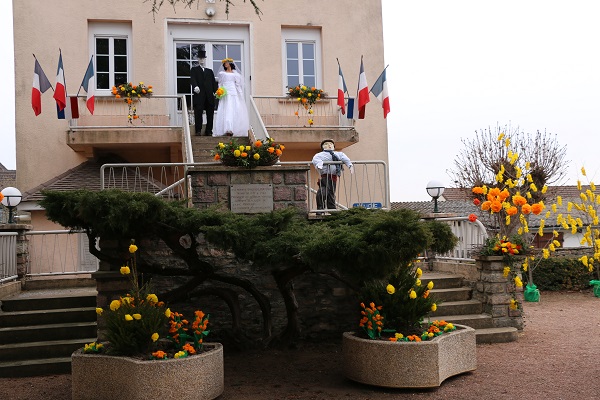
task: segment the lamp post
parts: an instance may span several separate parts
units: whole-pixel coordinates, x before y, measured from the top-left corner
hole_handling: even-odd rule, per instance
[[[428,194],[433,198],[434,202],[434,213],[439,213],[437,200],[443,193],[445,188],[443,184],[440,182],[435,180],[431,180],[427,185],[426,189]]]
[[[9,212],[9,216],[8,221],[9,224],[15,224],[14,215],[14,209],[20,204],[22,197],[21,192],[17,188],[13,187],[6,187],[0,192],[3,196],[1,203],[8,208]]]

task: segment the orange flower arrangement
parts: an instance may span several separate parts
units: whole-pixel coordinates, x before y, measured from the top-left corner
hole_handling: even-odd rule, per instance
[[[144,82],[139,82],[139,85],[133,85],[130,81],[129,83],[116,86],[112,86],[112,94],[118,99],[123,98],[128,105],[129,112],[128,113],[128,119],[129,123],[132,123],[132,120],[138,119],[137,110],[133,103],[142,97],[147,97],[151,96],[153,92],[152,85],[145,85]]]
[[[259,166],[272,165],[277,162],[285,149],[285,145],[276,143],[273,138],[268,138],[264,140],[257,140],[251,145],[240,145],[235,139],[231,139],[228,143],[219,143],[211,153],[215,161],[220,161],[229,166],[240,166],[248,168],[252,168]]]

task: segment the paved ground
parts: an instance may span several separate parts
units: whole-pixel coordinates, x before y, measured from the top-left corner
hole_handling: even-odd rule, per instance
[[[349,381],[342,374],[341,343],[301,344],[298,349],[281,351],[255,351],[225,354],[225,391],[219,400],[282,399],[324,400],[329,399],[388,400],[395,399],[531,399],[600,399],[600,373],[598,350],[600,346],[600,298],[595,298],[591,292],[583,293],[542,293],[541,303],[525,303],[525,329],[517,342],[477,346],[478,367],[476,371],[447,379],[440,388],[429,390],[395,390],[374,388]],[[0,400],[14,400],[27,399],[66,400],[71,398],[70,375],[60,375],[24,379],[0,379]],[[171,382],[177,386],[186,382]]]

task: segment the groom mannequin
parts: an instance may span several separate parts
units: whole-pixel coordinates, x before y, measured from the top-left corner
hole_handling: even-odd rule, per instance
[[[206,126],[204,136],[212,136],[215,101],[214,93],[218,88],[213,71],[208,68],[204,68],[206,57],[206,52],[200,49],[198,57],[199,66],[193,67],[190,72],[191,85],[194,93],[193,99],[195,122],[195,135],[201,136],[202,120],[202,114],[206,111]]]

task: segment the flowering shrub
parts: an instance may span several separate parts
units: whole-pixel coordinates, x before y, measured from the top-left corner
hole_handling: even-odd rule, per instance
[[[235,139],[231,139],[227,144],[223,143],[219,143],[211,153],[216,161],[220,161],[227,165],[251,168],[262,165],[273,165],[279,158],[285,149],[284,145],[276,143],[273,138],[269,138],[264,141],[260,140],[255,141],[252,145],[241,145]]]
[[[160,344],[159,340],[169,324],[169,335],[165,336],[175,344],[176,352],[174,357],[179,358],[195,353],[203,348],[203,339],[209,332],[207,328],[209,318],[200,311],[195,312],[196,318],[192,325],[192,332],[188,333],[187,321],[179,314],[170,310],[155,294],[150,292],[148,285],[140,286],[137,273],[136,258],[137,246],[132,242],[128,249],[130,255],[124,266],[120,266],[120,273],[128,277],[131,283],[132,290],[124,296],[112,301],[107,309],[100,308],[96,309],[97,314],[105,319],[106,325],[106,338],[109,343],[106,351],[111,354],[129,356],[152,353],[151,359],[164,359],[169,357],[169,348],[157,349]],[[104,351],[105,346],[94,342],[84,346],[84,353],[98,353]],[[190,339],[193,343],[187,343]]]
[[[429,313],[437,310],[437,301],[429,294],[435,285],[431,280],[425,285],[421,280],[423,270],[412,263],[407,266],[401,268],[387,280],[378,280],[367,282],[360,294],[362,300],[370,299],[369,307],[365,307],[365,302],[361,303],[362,311],[359,325],[372,340],[381,337],[382,332],[391,341],[418,341],[430,339],[443,333],[445,329],[440,329],[440,324],[434,326],[423,321]],[[445,331],[452,330],[452,326]],[[444,321],[443,326],[448,326]]]
[[[148,97],[152,95],[153,90],[151,85],[146,86],[142,81],[137,85],[133,85],[131,82],[126,84],[122,84],[117,87],[115,86],[112,87],[112,94],[118,99],[123,98],[128,105],[129,112],[128,113],[128,120],[131,124],[134,119],[138,119],[137,110],[136,106],[133,103],[142,97]]]

